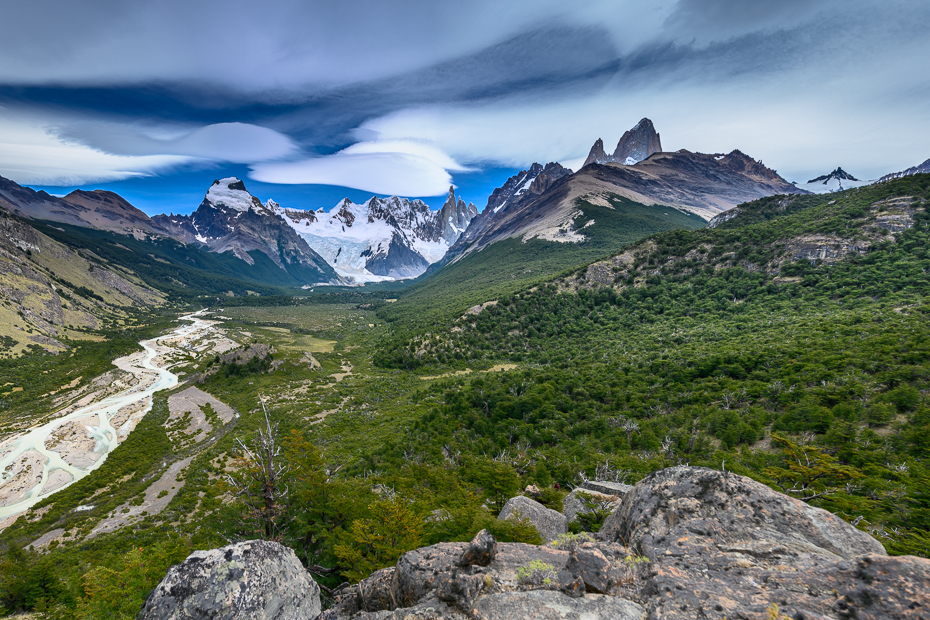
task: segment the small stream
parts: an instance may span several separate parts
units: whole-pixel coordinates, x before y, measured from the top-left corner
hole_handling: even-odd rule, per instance
[[[118,430],[111,425],[111,420],[121,408],[148,400],[142,414],[147,414],[152,408],[152,395],[158,391],[175,387],[179,378],[165,367],[159,367],[154,364],[155,358],[173,350],[171,346],[163,345],[164,340],[182,338],[182,344],[210,329],[210,323],[199,318],[203,311],[179,317],[192,323],[177,327],[166,334],[140,343],[145,352],[141,360],[138,353],[114,360],[113,364],[122,370],[132,374],[139,380],[138,384],[77,409],[60,418],[26,431],[14,440],[14,449],[0,459],[0,473],[29,450],[37,451],[45,460],[41,482],[32,488],[29,494],[15,504],[0,507],[0,519],[23,512],[48,495],[41,495],[51,473],[61,469],[71,475],[72,480],[56,490],[65,488],[101,466],[110,452],[117,447],[119,440]],[[65,462],[59,453],[46,448],[46,441],[55,430],[70,421],[94,415],[98,424],[85,426],[89,436],[96,441],[94,452],[101,455],[94,463],[87,467],[78,467]],[[135,413],[133,417],[142,417]]]

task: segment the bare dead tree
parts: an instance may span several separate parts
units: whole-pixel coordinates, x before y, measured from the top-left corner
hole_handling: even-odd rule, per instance
[[[264,427],[259,429],[257,438],[249,445],[237,438],[237,442],[241,454],[235,471],[227,475],[227,480],[246,507],[246,519],[254,524],[255,530],[263,540],[280,540],[283,533],[285,509],[289,492],[286,480],[289,468],[282,454],[282,449],[278,442],[278,424],[271,422],[264,400],[260,396],[265,422]]]

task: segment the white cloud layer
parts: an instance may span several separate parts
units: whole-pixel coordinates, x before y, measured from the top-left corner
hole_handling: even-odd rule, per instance
[[[171,126],[141,126],[95,121],[80,121],[56,125],[53,130],[63,141],[75,141],[106,152],[121,155],[153,155],[168,154],[202,158],[214,161],[240,163],[253,163],[283,158],[298,150],[290,138],[272,129],[245,123],[217,123],[194,129]]]
[[[19,118],[14,120],[3,117],[0,109],[0,175],[22,184],[66,186],[105,182],[144,176],[190,162],[190,157],[174,155],[123,156],[106,153],[78,143],[64,142],[52,134],[42,125]]]
[[[790,0],[754,3],[743,0],[592,0],[576,7],[557,0],[480,0],[459,4],[419,0],[279,0],[268,6],[242,0],[168,0],[152,3],[94,0],[78,3],[36,0],[8,7],[0,49],[0,95],[18,107],[20,92],[36,98],[35,110],[17,118],[0,109],[0,172],[24,182],[51,184],[111,180],[162,171],[176,165],[227,162],[252,165],[252,177],[264,182],[340,185],[374,192],[421,196],[445,194],[454,174],[486,165],[524,167],[533,162],[560,161],[576,170],[596,137],[610,150],[621,134],[646,115],[655,122],[667,150],[744,151],[796,181],[842,167],[867,179],[924,161],[930,129],[930,73],[922,60],[930,55],[930,4],[916,0]],[[224,118],[253,121],[205,124],[212,111]],[[306,157],[343,146],[352,138],[357,142],[332,156]],[[101,104],[109,88],[119,96]]]
[[[294,154],[298,149],[290,138],[272,129],[244,123],[220,123],[194,128],[173,125],[143,126],[106,122],[58,118],[46,112],[33,112],[0,108],[0,174],[21,183],[62,186],[111,181],[154,174],[185,164],[225,162],[248,164],[280,159]]]
[[[279,162],[259,164],[252,167],[250,177],[260,182],[286,184],[321,184],[348,187],[379,194],[406,196],[432,196],[444,194],[452,184],[452,177],[444,167],[423,156],[399,152],[343,152],[334,155],[291,162]]]

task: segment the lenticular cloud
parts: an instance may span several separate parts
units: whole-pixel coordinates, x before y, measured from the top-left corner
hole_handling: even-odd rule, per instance
[[[452,178],[446,169],[429,158],[414,154],[398,152],[379,152],[365,153],[341,152],[333,155],[292,162],[280,162],[259,164],[252,167],[250,177],[260,182],[287,184],[321,184],[347,187],[379,194],[406,196],[434,196],[446,193],[452,183]]]

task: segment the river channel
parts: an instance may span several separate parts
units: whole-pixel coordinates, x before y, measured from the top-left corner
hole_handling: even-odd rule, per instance
[[[153,393],[177,386],[178,376],[170,371],[173,354],[190,349],[191,344],[209,334],[215,322],[202,319],[200,312],[179,317],[191,323],[182,325],[159,337],[139,343],[145,350],[114,360],[113,365],[137,378],[136,384],[126,389],[91,402],[47,423],[32,428],[0,445],[0,489],[5,489],[6,500],[0,500],[0,520],[25,511],[50,493],[52,488],[57,491],[67,487],[101,466],[109,453],[123,441],[141,417],[151,410]],[[76,452],[75,445],[85,445],[86,453]],[[118,414],[131,411],[132,415]],[[112,425],[118,417],[117,426]]]

